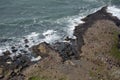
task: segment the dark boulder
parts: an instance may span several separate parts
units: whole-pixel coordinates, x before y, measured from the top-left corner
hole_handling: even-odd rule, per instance
[[[17,47],[12,46],[11,49],[12,52],[14,53],[18,51],[19,50],[15,48]]]
[[[29,48],[29,45],[25,45],[25,48]]]
[[[30,40],[26,39],[25,38],[24,43],[29,43],[29,41]]]
[[[6,56],[9,56],[11,54],[10,51],[6,50],[8,51],[6,51],[2,53]]]
[[[54,44],[54,48],[59,52],[64,61],[68,60],[69,59],[77,59],[79,56],[75,47],[75,46],[69,43],[65,42],[58,42]]]

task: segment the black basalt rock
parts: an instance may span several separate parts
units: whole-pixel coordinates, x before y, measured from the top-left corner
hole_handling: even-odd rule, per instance
[[[12,46],[11,49],[12,52],[14,53],[18,51],[19,50],[15,48],[17,47]]]
[[[76,50],[75,46],[72,45],[72,44],[65,42],[58,42],[54,44],[55,49],[59,52],[61,57],[62,57],[63,61],[69,60],[72,59],[77,59],[78,56],[79,58],[79,56]]]
[[[9,56],[11,54],[9,50],[6,51],[2,53],[6,56]]]

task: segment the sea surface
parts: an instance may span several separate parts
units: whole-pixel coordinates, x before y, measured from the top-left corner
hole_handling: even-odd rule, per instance
[[[59,41],[63,41],[66,36],[68,36],[72,38],[75,38],[75,36],[73,36],[73,33],[75,26],[81,23],[85,23],[84,22],[80,20],[85,17],[87,15],[93,13],[98,10],[102,7],[108,5],[108,12],[114,13],[112,14],[117,17],[120,18],[120,0],[0,0],[0,55],[2,55],[2,52],[7,50],[11,50],[11,47],[14,46],[19,49],[23,49],[27,51],[29,49],[26,49],[24,43],[24,39],[28,39],[29,41],[28,45],[31,46],[37,44],[41,42],[53,43]],[[17,54],[22,52],[18,52],[15,54]]]

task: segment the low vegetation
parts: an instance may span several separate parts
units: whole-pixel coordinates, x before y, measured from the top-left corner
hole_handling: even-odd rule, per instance
[[[114,32],[114,36],[113,34],[114,38],[113,36],[114,40],[114,43],[111,49],[111,53],[116,59],[120,59],[120,51],[118,47],[119,43],[118,45],[119,41],[119,37],[118,36],[120,33],[118,32]]]

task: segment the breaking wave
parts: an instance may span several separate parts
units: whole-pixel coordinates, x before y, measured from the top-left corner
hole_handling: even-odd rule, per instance
[[[112,13],[113,16],[115,16],[120,19],[120,9],[115,6],[108,6],[107,11],[107,12]]]

